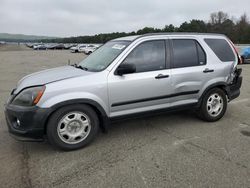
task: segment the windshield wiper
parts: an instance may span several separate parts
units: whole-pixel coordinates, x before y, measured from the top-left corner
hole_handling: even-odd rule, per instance
[[[87,67],[83,67],[83,66],[77,64],[74,64],[70,66],[75,66],[73,67],[81,69],[87,71],[88,71],[88,68]]]

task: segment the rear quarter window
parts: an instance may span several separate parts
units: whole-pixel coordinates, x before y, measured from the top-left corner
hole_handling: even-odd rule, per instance
[[[207,44],[212,50],[220,60],[224,62],[231,61],[235,61],[235,56],[232,49],[228,43],[225,39],[204,39],[204,40]]]

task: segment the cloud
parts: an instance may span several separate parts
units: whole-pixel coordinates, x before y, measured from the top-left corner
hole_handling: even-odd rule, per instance
[[[178,25],[185,21],[193,19],[199,19],[208,20],[210,13],[221,10],[230,14],[230,16],[239,17],[244,13],[250,14],[250,10],[247,8],[248,0],[241,0],[241,5],[235,5],[235,1],[231,0],[204,0],[198,1],[192,0],[176,0],[172,1],[156,0],[127,0],[125,1],[113,0],[48,0],[0,0],[0,32],[17,33],[56,36],[75,36],[111,32],[134,31],[146,26],[158,27],[161,28],[168,24]]]

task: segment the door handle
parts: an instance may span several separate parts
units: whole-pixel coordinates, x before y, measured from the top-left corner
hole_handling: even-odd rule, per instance
[[[214,70],[213,69],[205,68],[207,69],[203,70],[203,73],[207,73],[214,72]]]
[[[159,79],[168,78],[169,76],[170,75],[166,75],[160,74],[156,76],[155,79]]]

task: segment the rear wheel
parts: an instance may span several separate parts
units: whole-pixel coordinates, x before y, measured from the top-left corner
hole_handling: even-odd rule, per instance
[[[48,123],[47,128],[47,136],[50,143],[54,146],[60,149],[65,150],[73,150],[81,148],[87,145],[93,140],[97,133],[99,129],[99,121],[97,116],[94,110],[90,106],[86,105],[70,105],[72,106],[67,106],[60,109],[55,112],[51,117]]]
[[[222,118],[227,108],[227,99],[226,95],[224,91],[218,88],[214,88],[207,92],[203,98],[201,106],[198,113],[199,117],[204,120],[207,121],[211,122],[216,121]]]

